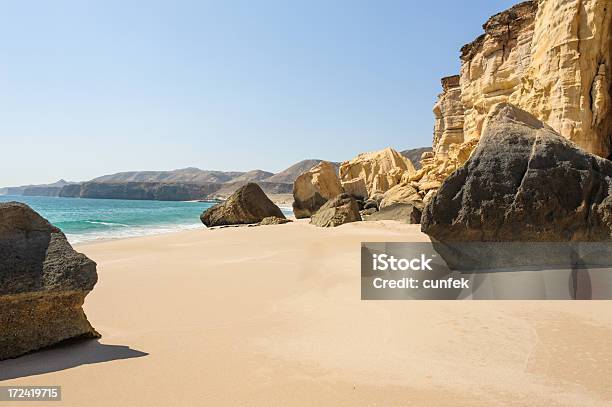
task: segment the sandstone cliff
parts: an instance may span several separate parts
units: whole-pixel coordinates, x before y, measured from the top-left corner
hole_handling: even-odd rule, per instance
[[[527,111],[588,152],[604,157],[611,155],[612,119],[611,87],[612,64],[612,5],[610,0],[540,0],[523,2],[490,18],[484,25],[484,34],[461,49],[461,73],[458,81],[453,77],[443,79],[443,91],[434,107],[436,119],[433,144],[434,154],[422,157],[423,169],[410,179],[418,190],[423,190],[435,181],[441,181],[466,162],[481,137],[486,116],[493,106],[503,102],[509,102]]]
[[[415,170],[410,160],[404,157],[396,151],[390,148],[379,151],[359,154],[358,156],[351,160],[342,163],[339,170],[342,186],[346,192],[356,197],[365,198],[371,197],[377,194],[382,194],[401,182],[403,177],[405,178],[413,174]]]
[[[267,178],[263,180],[267,182],[282,183],[294,183],[298,176],[308,171],[312,168],[324,161],[323,160],[317,159],[307,159],[299,162]],[[337,173],[340,164],[336,162],[330,162],[334,167]]]
[[[294,196],[293,211],[297,219],[310,217],[322,206],[329,200],[343,193],[343,189],[335,166],[329,162],[323,161],[309,170],[298,176],[293,185],[293,198]]]

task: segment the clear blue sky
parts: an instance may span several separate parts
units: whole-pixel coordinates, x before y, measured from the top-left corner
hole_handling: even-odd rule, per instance
[[[205,169],[234,170],[262,169],[275,172],[306,157],[342,161],[362,152],[391,146],[399,150],[430,145],[433,122],[432,106],[440,89],[439,78],[459,71],[459,48],[483,32],[481,26],[489,16],[511,6],[516,1],[494,0],[393,1],[389,0],[230,1],[84,1],[0,1],[0,186],[51,182],[61,178],[78,181],[113,172],[132,170],[161,170],[194,166]]]

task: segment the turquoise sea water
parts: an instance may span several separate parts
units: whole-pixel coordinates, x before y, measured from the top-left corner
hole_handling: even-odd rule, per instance
[[[19,201],[27,204],[64,232],[71,243],[79,243],[97,240],[140,236],[168,232],[177,230],[204,227],[200,221],[199,217],[202,212],[213,204],[200,202],[179,202],[70,198],[48,197],[0,196],[0,201]]]
[[[213,204],[200,202],[182,202],[98,199],[42,197],[8,196],[0,196],[0,202],[7,201],[16,201],[26,203],[65,233],[71,243],[80,243],[98,240],[131,237],[162,233],[185,229],[204,228],[199,218],[200,214]]]

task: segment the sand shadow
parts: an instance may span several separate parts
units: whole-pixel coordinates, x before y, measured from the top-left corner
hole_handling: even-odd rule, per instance
[[[83,365],[147,356],[147,353],[132,349],[128,346],[100,344],[98,340],[69,340],[45,349],[13,359],[0,361],[0,381],[48,373],[72,368]]]

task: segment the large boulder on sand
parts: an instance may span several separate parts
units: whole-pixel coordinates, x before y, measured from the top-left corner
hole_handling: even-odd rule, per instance
[[[381,210],[392,205],[399,204],[411,204],[416,205],[421,211],[423,206],[422,201],[422,197],[414,187],[408,184],[403,183],[395,186],[390,189],[384,194],[379,206]]]
[[[294,199],[293,208],[294,215],[298,218],[308,218],[330,199],[342,193],[343,189],[335,167],[329,162],[323,161],[306,172],[298,176],[293,186],[293,195]]]
[[[492,109],[477,148],[466,164],[449,176],[424,210],[421,230],[438,242],[479,241],[483,242],[514,241],[529,242],[606,241],[612,238],[612,162],[585,152],[528,113],[508,104],[500,104]]]
[[[73,338],[96,338],[100,336],[89,323],[82,309],[85,297],[97,282],[96,263],[73,249],[62,232],[26,205],[14,202],[0,204],[0,360],[14,357]]]
[[[311,217],[310,223],[320,227],[335,227],[343,224],[357,221],[361,221],[361,217],[358,204],[354,197],[346,193],[337,196],[326,203]]]
[[[422,212],[420,208],[411,203],[395,203],[384,208],[377,212],[364,216],[364,220],[369,221],[394,220],[402,223],[415,224],[419,224],[421,221]]]
[[[280,209],[271,201],[257,184],[253,183],[248,183],[240,188],[224,202],[214,206],[204,211],[200,218],[202,222],[208,227],[228,225],[247,224],[252,224],[261,222],[264,218],[273,216],[280,218],[286,218]]]
[[[390,148],[379,151],[359,154],[358,156],[351,160],[342,163],[339,170],[341,182],[345,192],[362,199],[366,199],[374,195],[383,193],[399,183],[406,174],[410,175],[416,172],[411,161],[396,151]]]

